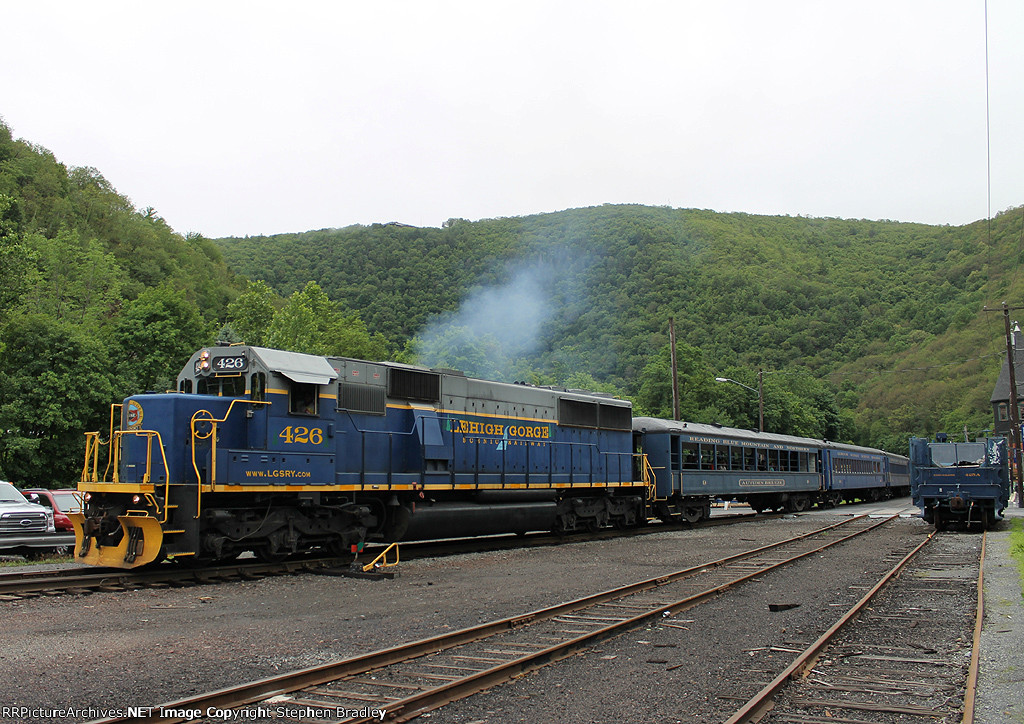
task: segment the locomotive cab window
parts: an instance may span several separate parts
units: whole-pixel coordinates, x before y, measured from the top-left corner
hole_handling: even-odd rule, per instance
[[[319,412],[318,408],[319,398],[319,385],[296,382],[292,382],[289,393],[289,410],[291,414],[297,415],[318,416]]]
[[[258,372],[251,375],[250,382],[250,396],[253,401],[261,401],[265,400],[266,376],[264,372]]]
[[[243,377],[239,375],[216,377],[203,377],[198,379],[196,388],[197,394],[214,395],[228,397],[239,397],[245,395],[245,381]]]

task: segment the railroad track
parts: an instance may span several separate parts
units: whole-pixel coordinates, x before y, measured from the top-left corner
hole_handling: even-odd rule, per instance
[[[972,722],[983,605],[984,535],[976,558],[966,558],[961,551],[948,550],[951,543],[963,544],[960,537],[932,535],[900,562],[830,629],[796,658],[791,665],[728,720],[727,724],[758,721],[764,724],[826,724],[890,722],[895,718],[932,722]],[[893,580],[915,554],[918,558],[913,572]],[[965,641],[962,632],[974,628],[973,641]]]
[[[211,584],[348,567],[353,559],[333,556],[308,555],[275,563],[265,563],[245,559],[229,563],[196,568],[168,563],[142,569],[101,569],[81,567],[69,569],[48,569],[0,574],[0,602],[21,600],[42,595],[51,596],[100,592],[114,592],[146,588]],[[407,560],[530,547],[538,547],[645,535],[665,531],[669,526],[662,524],[653,524],[645,527],[626,530],[608,530],[569,536],[560,536],[548,533],[536,533],[523,536],[497,536],[481,539],[463,539],[404,543],[401,547],[402,560]],[[754,518],[749,514],[721,516],[699,523],[701,527],[731,524]],[[362,562],[369,562],[385,546],[369,546],[361,557]],[[772,514],[762,514],[759,519],[771,518]]]
[[[672,626],[672,617],[738,584],[878,528],[893,519],[874,520],[861,515],[791,539],[540,610],[384,650],[157,706],[130,717],[100,720],[95,723],[201,721],[200,712],[214,712],[213,720],[223,719],[228,710],[244,706],[246,721],[273,721],[273,712],[285,711],[289,721],[329,721],[324,714],[344,722],[404,721],[582,651],[601,641],[648,623]]]
[[[275,563],[243,562],[204,568],[189,568],[172,564],[137,570],[81,568],[42,570],[0,575],[0,601],[18,600],[41,595],[80,594],[101,591],[115,592],[143,588],[196,585],[260,578],[273,575],[281,575],[312,571],[341,564],[342,559],[314,557]]]

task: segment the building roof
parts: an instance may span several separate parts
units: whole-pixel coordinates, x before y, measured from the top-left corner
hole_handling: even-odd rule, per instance
[[[1000,372],[990,399],[993,404],[1010,400],[1009,369],[1008,363],[1004,359]],[[1024,362],[1024,344],[1016,344],[1014,350],[1014,369],[1017,386],[1017,395],[1019,400],[1024,400]],[[1014,332],[1014,338],[1015,342],[1020,340],[1020,332]]]

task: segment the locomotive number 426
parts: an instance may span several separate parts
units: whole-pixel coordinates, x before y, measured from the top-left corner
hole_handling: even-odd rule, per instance
[[[323,431],[319,428],[314,428],[310,429],[305,427],[299,426],[294,427],[288,426],[283,429],[279,435],[287,444],[298,443],[320,445],[323,441]]]

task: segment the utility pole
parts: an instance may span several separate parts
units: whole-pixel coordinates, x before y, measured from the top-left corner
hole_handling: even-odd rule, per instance
[[[669,318],[670,348],[671,361],[672,387],[673,421],[679,421],[681,416],[680,411],[680,406],[677,367],[676,346],[676,340],[674,324],[674,318]]]
[[[1024,507],[1024,485],[1022,485],[1021,468],[1021,438],[1017,391],[1013,342],[1009,313],[1011,309],[1016,310],[1024,309],[1024,307],[1011,307],[1004,301],[1001,306],[1004,318],[1005,335],[1009,378],[1009,415],[1011,426],[1011,439],[1010,443],[1012,463],[1011,470],[1018,507]],[[986,306],[982,311],[1000,311]]]
[[[759,432],[764,432],[764,408],[763,385],[763,368],[758,368],[758,387],[759,409]]]

